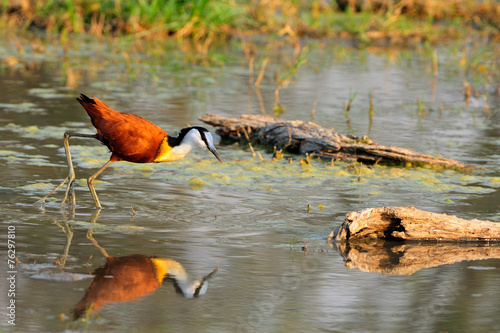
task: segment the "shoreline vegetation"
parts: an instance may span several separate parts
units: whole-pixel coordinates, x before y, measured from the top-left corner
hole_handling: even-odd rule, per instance
[[[248,0],[45,0],[2,0],[0,4],[0,31],[4,42],[0,63],[18,72],[29,71],[39,66],[39,59],[32,54],[56,56],[62,63],[67,88],[75,89],[79,78],[83,76],[84,70],[71,65],[71,54],[89,54],[84,45],[94,41],[106,48],[97,47],[95,53],[120,55],[127,65],[125,75],[129,80],[138,77],[141,67],[136,65],[146,60],[151,63],[175,62],[208,66],[218,66],[240,57],[242,63],[247,63],[250,76],[249,83],[259,99],[260,109],[266,114],[259,88],[265,76],[268,89],[274,89],[275,105],[271,112],[278,117],[287,109],[280,102],[280,90],[287,87],[301,67],[309,62],[310,53],[336,45],[331,56],[340,61],[355,55],[352,50],[363,49],[367,52],[388,52],[391,61],[408,59],[407,52],[417,51],[421,60],[431,65],[428,69],[435,76],[442,72],[462,73],[464,101],[467,105],[474,98],[484,100],[483,111],[489,118],[494,111],[490,110],[488,96],[500,96],[500,0]],[[345,107],[346,120],[351,131],[349,110],[357,92],[349,93],[349,102]],[[424,117],[427,109],[424,102],[417,99],[417,114]],[[272,56],[270,49],[279,50],[286,49],[291,52],[280,52],[278,58]],[[103,59],[99,58],[93,66],[101,68]],[[370,108],[370,122],[374,113]]]
[[[188,38],[210,44],[216,39],[227,39],[248,34],[279,36],[290,36],[296,38],[341,38],[350,39],[362,45],[378,44],[399,45],[427,42],[433,43],[471,35],[494,42],[500,41],[500,3],[495,0],[317,0],[310,1],[290,0],[254,0],[248,1],[226,0],[153,0],[149,1],[115,0],[50,0],[46,1],[26,0],[5,0],[0,5],[0,26],[5,32],[24,31],[65,35],[72,34],[87,34],[93,36],[131,36],[155,39],[170,38]]]

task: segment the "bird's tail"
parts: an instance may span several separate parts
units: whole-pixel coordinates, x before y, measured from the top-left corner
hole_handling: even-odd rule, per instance
[[[79,103],[83,105],[85,102],[85,104],[89,103],[92,104],[96,104],[95,100],[90,98],[87,96],[83,94],[81,94],[81,96],[77,98],[76,98]]]
[[[77,100],[83,107],[86,111],[91,119],[92,123],[96,128],[100,128],[100,123],[103,118],[112,118],[114,114],[119,112],[112,109],[107,105],[95,97],[92,99],[82,93],[81,95]]]

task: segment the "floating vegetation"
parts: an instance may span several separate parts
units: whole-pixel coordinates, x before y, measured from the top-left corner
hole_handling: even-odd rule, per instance
[[[23,102],[18,104],[6,103],[0,103],[0,108],[1,108],[5,111],[9,112],[24,113],[41,113],[46,111],[43,108],[37,107],[37,105],[33,103],[27,102]]]
[[[188,180],[188,184],[191,190],[199,190],[203,188],[203,187],[208,183],[199,177],[193,177]]]
[[[50,183],[37,183],[33,184],[29,184],[17,187],[20,189],[30,192],[38,193],[39,192],[45,192],[52,189],[54,185]]]
[[[360,163],[347,163],[338,161],[332,166],[329,161],[311,159],[306,163],[290,163],[290,159],[298,161],[300,157],[288,155],[281,159],[273,159],[272,154],[264,154],[262,159],[249,157],[250,152],[235,149],[230,152],[233,158],[220,165],[216,160],[198,160],[194,157],[189,157],[174,164],[151,164],[148,176],[144,174],[144,165],[122,162],[116,163],[114,172],[105,175],[105,181],[99,181],[96,186],[102,188],[126,181],[135,173],[142,173],[144,177],[170,184],[183,184],[194,190],[199,190],[204,187],[245,188],[261,191],[286,191],[290,188],[301,189],[312,189],[319,186],[324,189],[334,186],[338,190],[350,191],[357,189],[369,195],[382,198],[389,183],[393,188],[414,193],[447,193],[448,197],[454,198],[462,193],[489,193],[500,186],[500,178],[483,175],[478,171],[467,175],[453,171],[439,170],[416,167],[410,169],[386,166],[362,167]],[[77,176],[77,187],[86,188],[86,177],[103,164],[109,154],[102,146],[71,146],[77,150],[73,155]],[[28,193],[44,193],[59,180],[54,180],[50,182],[27,184],[17,188]],[[58,167],[63,179],[66,174],[66,168],[61,154],[61,163]],[[13,163],[23,163],[23,159],[20,159]],[[220,152],[224,156],[224,149]],[[96,156],[96,150],[100,152]]]
[[[14,133],[21,137],[40,140],[45,139],[54,138],[61,139],[65,129],[55,126],[39,126],[35,125],[27,126],[23,126],[12,123],[8,123],[4,128],[0,129],[0,131],[9,131]]]
[[[138,231],[145,230],[145,228],[143,227],[130,225],[128,226],[118,226],[117,228],[121,230],[130,231]],[[134,214],[135,216],[135,213]]]
[[[65,272],[61,272],[45,271],[43,272],[32,275],[31,274],[31,278],[35,279],[39,279],[55,281],[78,281],[86,279],[93,278],[93,275],[88,274],[84,274]]]
[[[45,99],[49,99],[67,97],[73,97],[72,95],[64,94],[58,92],[57,89],[53,88],[32,88],[28,90],[28,94],[32,96],[34,96]]]
[[[17,163],[27,165],[50,166],[57,166],[57,164],[50,163],[47,156],[41,155],[33,155],[17,151],[7,150],[0,150],[0,160],[4,161],[8,164],[15,164]]]

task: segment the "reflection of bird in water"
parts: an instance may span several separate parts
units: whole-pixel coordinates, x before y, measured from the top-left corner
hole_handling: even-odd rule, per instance
[[[212,272],[200,279],[191,279],[186,272],[181,264],[174,260],[150,257],[139,255],[132,255],[123,257],[108,257],[105,265],[99,268],[94,272],[95,276],[91,285],[83,297],[73,309],[73,318],[77,319],[100,309],[107,304],[116,302],[129,301],[152,293],[165,282],[172,282],[177,293],[181,293],[188,298],[198,297],[204,295],[208,287],[208,281],[218,272],[218,267]]]
[[[68,195],[74,206],[75,200],[73,185],[75,175],[69,147],[69,137],[76,137],[95,138],[108,147],[112,154],[108,162],[101,167],[97,172],[88,179],[88,185],[97,208],[101,208],[93,183],[96,177],[106,169],[112,162],[125,161],[137,163],[144,163],[167,162],[178,160],[184,157],[194,148],[209,149],[221,163],[222,161],[214,146],[211,133],[203,127],[193,127],[183,128],[177,137],[169,136],[164,130],[145,119],[132,114],[115,111],[97,98],[92,99],[82,94],[77,100],[84,107],[91,119],[92,123],[97,130],[97,134],[85,134],[65,132],[64,137],[64,143],[69,171],[68,177],[54,190],[36,202],[43,200],[70,180],[62,203],[63,207]]]

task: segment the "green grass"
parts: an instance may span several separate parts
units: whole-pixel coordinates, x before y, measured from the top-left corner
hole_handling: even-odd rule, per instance
[[[147,30],[161,31],[166,35],[170,35],[180,31],[187,26],[186,32],[188,35],[201,32],[205,34],[211,31],[217,32],[236,27],[236,18],[242,15],[242,8],[232,6],[231,1],[189,0],[106,0],[102,1],[92,0],[53,0],[32,2],[30,8],[24,8],[17,6],[17,2],[6,0],[0,8],[4,21],[17,15],[25,19],[26,24],[20,27],[21,29],[32,28],[33,26],[55,32],[71,32],[80,33],[84,32],[121,34],[138,33]],[[5,13],[11,11],[10,15]]]
[[[436,8],[434,2],[423,0],[413,0],[404,2],[420,9],[402,11],[400,7],[401,1],[383,1],[388,5],[383,8],[362,8],[358,11],[350,9],[343,11],[339,10],[334,1],[328,2],[317,0],[310,1],[288,0],[249,1],[233,0],[63,0],[31,1],[22,6],[19,0],[3,0],[0,9],[0,17],[4,26],[17,26],[22,30],[37,28],[57,33],[86,33],[99,35],[106,34],[120,35],[137,34],[141,36],[153,35],[157,39],[160,35],[169,36],[198,38],[212,38],[216,36],[232,36],[247,32],[281,35],[320,37],[347,37],[356,39],[362,43],[368,44],[378,39],[385,39],[399,42],[409,40],[436,40],[451,33],[460,35],[465,33],[465,26],[495,36],[499,35],[500,24],[498,18],[500,14],[500,5],[490,1],[444,0]]]

